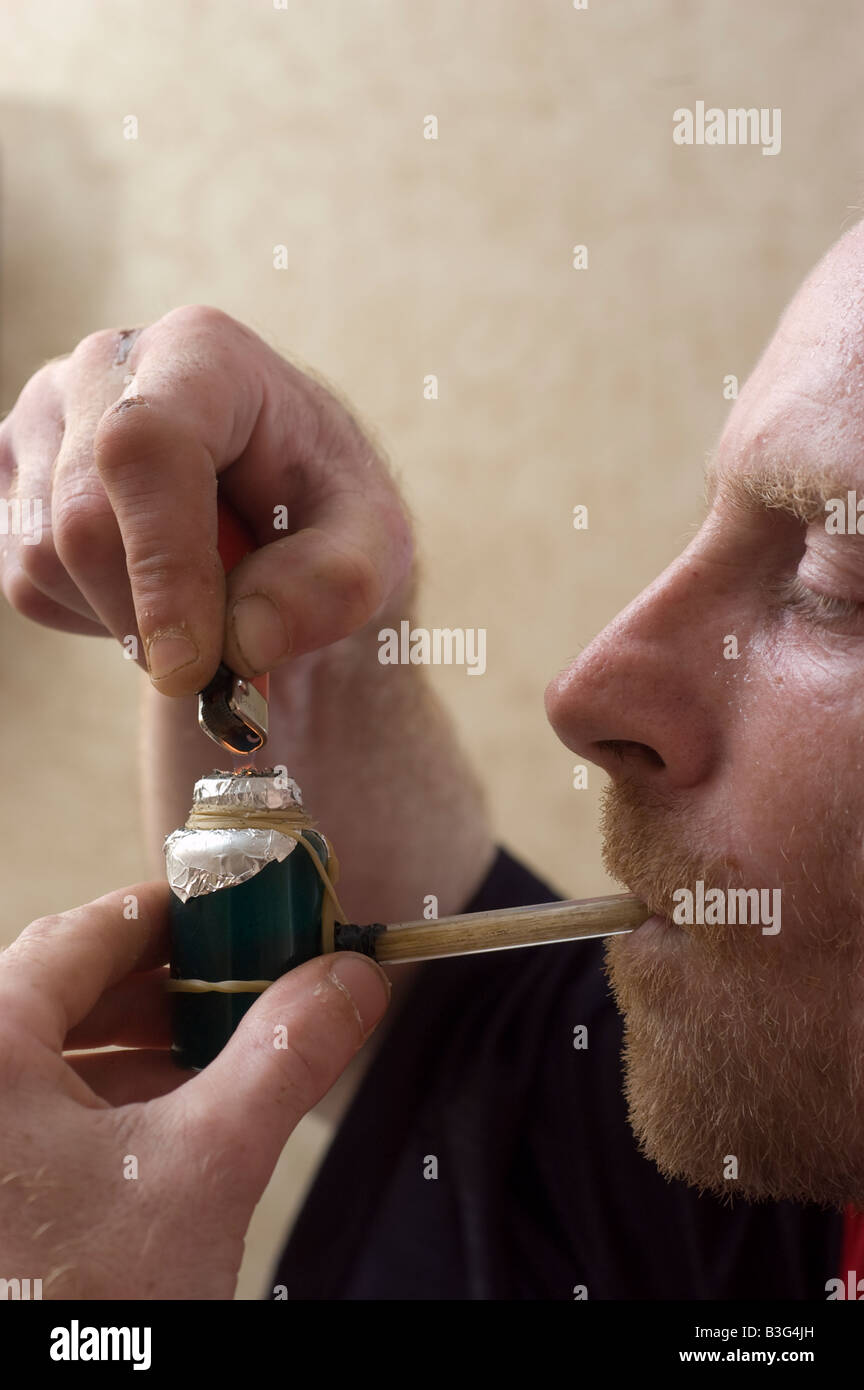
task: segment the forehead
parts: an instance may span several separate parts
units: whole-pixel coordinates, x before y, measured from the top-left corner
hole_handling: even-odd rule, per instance
[[[735,404],[705,475],[709,498],[717,491],[777,491],[780,506],[784,492],[798,496],[803,509],[821,510],[824,498],[852,488],[864,496],[864,226],[861,222],[831,249],[808,277],[784,313],[776,331]]]

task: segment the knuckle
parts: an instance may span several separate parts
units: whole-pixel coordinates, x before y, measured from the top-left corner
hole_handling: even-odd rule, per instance
[[[52,957],[57,949],[60,938],[68,932],[75,911],[64,914],[50,914],[31,922],[5,950],[0,958],[6,965],[13,966],[17,963],[25,966],[30,974],[42,972],[50,968]]]
[[[140,538],[130,538],[126,547],[126,560],[130,577],[134,577],[137,592],[140,600],[145,601],[150,598],[164,598],[175,584],[179,584],[186,579],[184,557],[156,547],[149,538],[152,534],[152,529],[142,526]]]
[[[348,621],[355,622],[362,621],[377,608],[382,596],[382,582],[376,566],[371,557],[359,550],[337,549],[332,550],[331,573]]]
[[[251,355],[260,358],[264,348],[263,342],[253,331],[220,309],[205,305],[191,305],[170,311],[158,324],[159,331],[164,337],[166,348],[177,361],[177,383],[199,392],[217,391],[214,405],[218,408],[225,391],[242,402],[247,395],[246,410],[252,407],[252,397],[257,401],[258,387],[253,387],[242,368]]]
[[[159,411],[135,398],[127,398],[113,403],[102,415],[94,433],[93,456],[99,478],[109,494],[114,487],[121,488],[134,482],[136,492],[148,476],[150,464],[164,459],[166,450],[173,443],[180,448],[184,442],[178,434],[169,432]]]
[[[239,328],[238,322],[225,312],[215,306],[197,304],[178,307],[170,311],[159,320],[159,326],[174,329],[180,329],[184,332],[199,332],[207,334],[233,332]]]
[[[105,366],[107,360],[112,360],[116,350],[118,331],[114,329],[99,329],[81,339],[70,355],[70,359],[78,365],[87,365],[92,364],[101,368]]]
[[[46,944],[55,941],[58,932],[62,930],[65,924],[66,914],[58,914],[54,913],[35,919],[28,925],[13,944],[21,948],[28,949],[34,948],[39,949]]]
[[[0,962],[4,967],[25,966],[29,974],[38,974],[47,968],[50,955],[56,944],[57,927],[52,925],[48,919],[40,919],[24,929],[20,934],[0,955]]]
[[[47,395],[53,398],[57,386],[58,370],[67,357],[53,359],[45,363],[31,375],[21,390],[9,418],[12,419],[26,411],[30,406],[41,407]]]
[[[42,536],[36,544],[22,544],[17,547],[17,560],[21,574],[32,587],[42,592],[42,596],[56,588],[63,582],[66,574],[65,568],[57,552],[51,532],[43,532]]]
[[[111,521],[113,513],[105,495],[99,492],[79,492],[73,496],[64,496],[55,509],[52,526],[56,554],[66,567],[76,567],[86,560],[91,566],[106,556],[106,543],[111,537]]]

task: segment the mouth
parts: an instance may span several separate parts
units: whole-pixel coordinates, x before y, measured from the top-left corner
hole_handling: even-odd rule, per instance
[[[671,956],[677,958],[689,944],[686,939],[687,932],[662,914],[654,913],[632,931],[615,938],[614,950],[619,957],[645,961],[658,960]]]
[[[646,945],[673,942],[686,934],[684,929],[658,908],[658,904],[647,895],[641,895],[651,913],[642,924],[629,934],[628,939]],[[631,887],[630,891],[639,896],[638,890]]]
[[[633,935],[660,937],[669,933],[681,935],[681,928],[666,917],[659,914],[654,914],[649,917],[634,931]]]

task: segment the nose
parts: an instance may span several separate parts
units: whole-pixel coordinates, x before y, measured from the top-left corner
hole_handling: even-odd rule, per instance
[[[719,701],[712,697],[722,661],[722,638],[711,618],[700,564],[682,556],[604,629],[576,659],[549,683],[544,696],[547,715],[558,737],[579,756],[600,766],[615,779],[637,776],[644,785],[668,790],[689,788],[708,777],[719,752]]]

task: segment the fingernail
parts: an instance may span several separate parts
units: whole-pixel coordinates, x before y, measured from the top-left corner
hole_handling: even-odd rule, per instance
[[[249,667],[257,673],[266,672],[288,651],[290,644],[281,615],[271,600],[263,594],[254,594],[239,599],[234,605],[231,616],[236,642]]]
[[[348,993],[355,1007],[365,1035],[378,1022],[390,998],[390,983],[383,971],[372,961],[357,952],[346,951],[340,955],[330,968],[330,975],[337,985]]]
[[[197,660],[199,655],[198,649],[194,642],[186,636],[178,632],[167,632],[151,638],[147,648],[147,658],[148,668],[151,678],[157,681],[165,678],[182,668]]]

